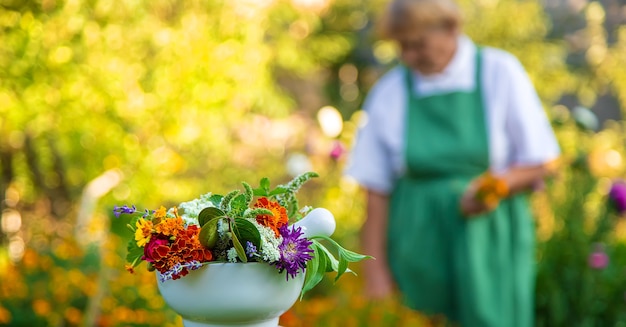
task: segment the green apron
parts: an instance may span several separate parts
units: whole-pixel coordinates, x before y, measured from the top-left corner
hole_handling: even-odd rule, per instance
[[[452,322],[465,327],[525,327],[533,325],[534,257],[534,228],[528,207],[527,195],[518,195],[502,201],[495,211],[468,220],[460,215],[460,198],[470,181],[489,169],[489,146],[481,86],[481,52],[478,48],[476,56],[476,89],[468,92],[454,92],[432,96],[420,97],[414,94],[412,73],[406,68],[406,83],[408,98],[406,126],[406,173],[397,182],[391,197],[390,215],[388,231],[388,257],[393,275],[408,307],[427,313],[444,315]]]

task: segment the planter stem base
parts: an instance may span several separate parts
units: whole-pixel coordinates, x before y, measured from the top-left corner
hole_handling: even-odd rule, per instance
[[[275,318],[269,320],[250,322],[235,323],[223,324],[216,324],[204,322],[199,322],[188,320],[183,319],[183,323],[184,327],[278,327],[279,318]]]

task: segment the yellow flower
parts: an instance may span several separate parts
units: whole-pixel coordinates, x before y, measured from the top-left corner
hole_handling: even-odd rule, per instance
[[[142,247],[149,242],[151,237],[153,226],[152,221],[146,220],[142,218],[137,221],[136,226],[137,228],[135,232],[135,239],[139,247]]]
[[[156,210],[154,214],[154,218],[158,218],[158,219],[167,217],[166,216],[167,210],[164,206],[162,206],[157,210]]]

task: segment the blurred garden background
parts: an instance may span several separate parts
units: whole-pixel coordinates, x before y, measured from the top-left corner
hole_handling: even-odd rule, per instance
[[[365,95],[377,78],[396,63],[396,48],[377,36],[376,23],[386,1],[375,0],[0,0],[0,326],[183,326],[158,295],[154,274],[140,269],[133,276],[124,270],[125,222],[112,218],[113,205],[137,203],[148,208],[171,206],[209,191],[220,193],[267,175],[272,181],[285,181],[301,171],[316,170],[322,177],[304,187],[301,203],[329,208],[339,221],[336,236],[351,248],[358,248],[358,231],[364,218],[363,197],[357,185],[341,175],[355,131],[366,118],[359,110]],[[545,105],[564,151],[559,173],[533,198],[538,236],[537,326],[626,326],[626,222],[608,199],[611,186],[626,176],[626,139],[622,114],[626,108],[626,0],[587,1],[583,0],[459,0],[466,16],[465,32],[480,44],[503,48],[515,54],[527,69]],[[373,303],[360,296],[360,278],[346,275],[335,287],[327,280],[282,317],[283,326],[429,326],[423,316],[402,308],[395,299]]]

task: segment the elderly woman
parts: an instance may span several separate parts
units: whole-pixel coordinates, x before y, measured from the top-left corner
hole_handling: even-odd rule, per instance
[[[386,297],[397,284],[407,306],[427,313],[446,316],[451,322],[470,327],[533,326],[534,257],[534,229],[527,199],[528,191],[546,175],[548,163],[559,156],[559,148],[540,101],[522,66],[514,56],[501,50],[478,46],[460,32],[461,22],[459,10],[452,0],[395,0],[390,4],[385,27],[388,34],[399,46],[402,64],[390,71],[379,80],[366,99],[367,124],[359,131],[348,172],[367,190],[367,218],[362,229],[362,249],[376,258],[365,265],[366,290],[371,297]],[[479,179],[487,172],[506,183],[508,195],[501,198],[497,206],[488,205],[477,194]]]

